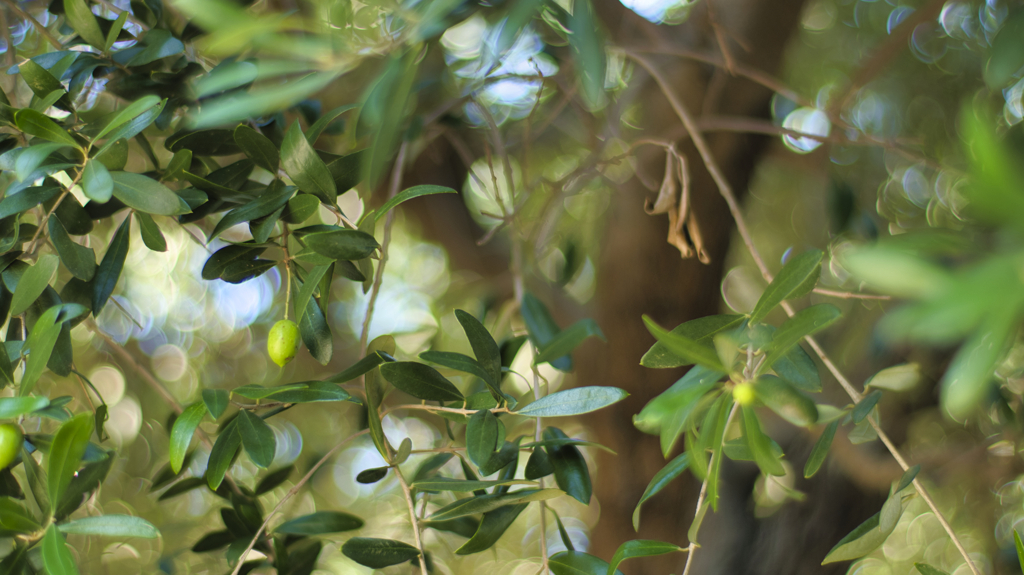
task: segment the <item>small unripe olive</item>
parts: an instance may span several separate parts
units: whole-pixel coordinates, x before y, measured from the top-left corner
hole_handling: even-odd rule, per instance
[[[750,383],[744,382],[736,385],[733,389],[733,395],[735,402],[742,406],[749,406],[754,402],[756,393],[753,386]]]
[[[19,427],[12,424],[0,424],[0,470],[7,468],[16,458],[20,451],[23,443],[23,435]]]
[[[276,364],[282,367],[289,362],[295,357],[298,348],[299,334],[299,328],[295,322],[288,320],[279,320],[270,330],[267,343],[269,356]]]

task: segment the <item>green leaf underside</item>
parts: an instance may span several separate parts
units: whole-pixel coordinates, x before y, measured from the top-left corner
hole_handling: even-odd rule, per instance
[[[422,491],[442,491],[463,492],[476,491],[498,486],[519,485],[535,485],[534,481],[510,479],[506,480],[493,480],[489,481],[475,480],[462,480],[453,478],[441,477],[434,477],[432,478],[413,482],[410,487]]]
[[[605,387],[591,386],[559,391],[541,398],[529,404],[514,413],[531,417],[548,417],[577,415],[592,412],[625,399],[629,395],[625,391],[614,387]]]
[[[465,516],[488,512],[503,506],[528,502],[548,500],[563,494],[560,489],[529,489],[501,494],[492,494],[460,499],[438,510],[427,518],[433,521],[443,521]]]
[[[364,524],[363,520],[353,515],[336,511],[321,511],[290,520],[272,530],[276,533],[296,535],[318,535],[328,533],[335,533],[353,530],[361,528]]]
[[[154,525],[142,518],[132,516],[111,514],[98,516],[82,518],[58,525],[59,530],[64,533],[113,537],[135,537],[152,539],[160,536],[160,532]]]

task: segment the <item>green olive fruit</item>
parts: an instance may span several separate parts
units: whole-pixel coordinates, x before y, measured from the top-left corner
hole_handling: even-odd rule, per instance
[[[282,367],[294,358],[298,349],[299,333],[299,328],[295,322],[288,320],[279,320],[271,329],[269,333],[267,343],[268,353],[271,359],[278,365]]]
[[[0,470],[4,469],[10,465],[16,458],[22,448],[23,440],[23,435],[19,427],[12,424],[0,424]]]
[[[756,394],[753,385],[745,382],[737,385],[733,388],[733,395],[735,402],[742,406],[749,406],[754,402]]]

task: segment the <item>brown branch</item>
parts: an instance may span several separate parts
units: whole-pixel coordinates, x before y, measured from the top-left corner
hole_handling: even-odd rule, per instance
[[[5,5],[17,14],[32,24],[39,34],[43,36],[56,50],[60,51],[64,49],[63,44],[52,35],[48,29],[44,26],[30,14],[19,7],[15,1],[9,0],[3,0]],[[14,45],[8,44],[9,51],[14,49]]]

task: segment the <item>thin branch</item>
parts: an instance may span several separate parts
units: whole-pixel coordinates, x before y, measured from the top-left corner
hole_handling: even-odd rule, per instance
[[[812,291],[817,294],[842,299],[880,300],[885,301],[892,300],[891,296],[857,293],[833,290],[824,288],[816,288]]]
[[[324,463],[344,446],[356,438],[369,433],[368,428],[350,435],[335,446],[316,463],[287,493],[267,515],[264,521],[255,534],[247,547],[239,557],[234,569],[232,570],[231,575],[238,575],[244,562],[248,554],[252,550],[271,520],[280,510],[286,502],[295,495],[311,478],[315,473]]]
[[[766,281],[771,282],[773,277],[753,241],[734,192],[722,173],[707,144],[686,107],[674,93],[661,73],[644,58],[627,50],[626,55],[633,59],[651,75],[689,132],[694,144],[729,208],[739,233],[751,256]],[[945,518],[939,510],[925,488],[919,481],[915,480],[913,484],[945,529],[974,575],[980,575],[980,572]],[[828,358],[821,347],[812,337],[805,337],[809,344],[855,402],[860,401],[861,395]],[[896,461],[905,469],[909,467],[895,446],[873,418],[868,419]],[[782,307],[791,318],[796,312],[788,302],[782,302]]]
[[[414,542],[416,547],[419,551],[419,564],[422,575],[427,575],[428,573],[425,556],[425,551],[422,543],[420,525],[415,510],[415,502],[409,485],[401,471],[399,466],[395,465],[394,470],[397,477],[402,488],[407,507],[414,536]]]

